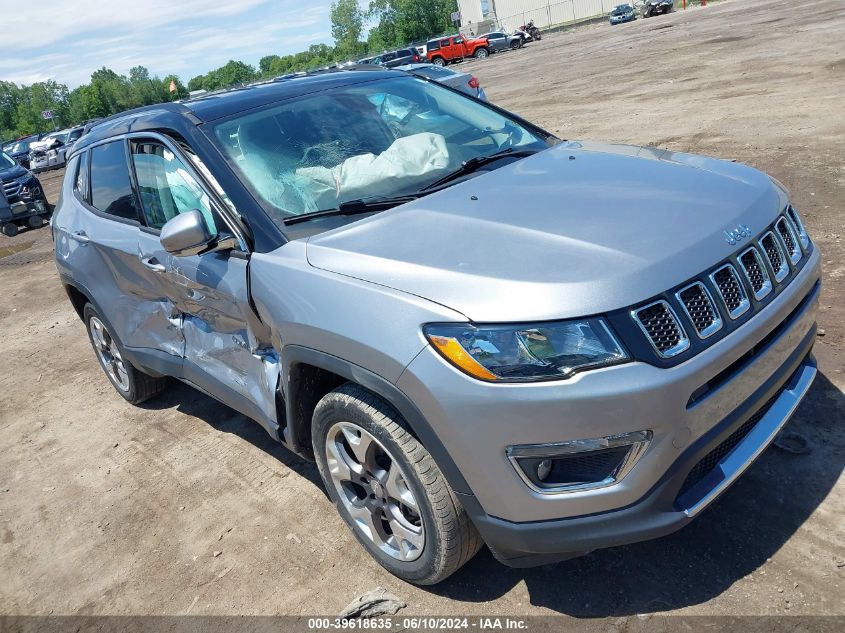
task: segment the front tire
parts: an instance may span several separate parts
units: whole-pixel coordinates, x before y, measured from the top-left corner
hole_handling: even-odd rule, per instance
[[[474,56],[477,59],[485,59],[489,56],[489,52],[484,48],[480,48],[475,51]]]
[[[19,231],[19,227],[14,222],[10,222],[2,225],[2,233],[8,237],[13,237],[17,235]]]
[[[430,454],[406,428],[400,415],[387,403],[358,385],[347,383],[328,394],[317,404],[312,421],[313,448],[319,469],[330,498],[357,539],[380,565],[403,580],[420,585],[436,584],[451,575],[475,555],[482,545],[481,538]]]
[[[133,404],[138,404],[160,393],[166,387],[166,378],[154,377],[144,373],[138,369],[127,360],[121,346],[113,336],[101,317],[92,304],[88,303],[84,309],[83,314],[90,341],[102,369],[116,390],[124,399]]]

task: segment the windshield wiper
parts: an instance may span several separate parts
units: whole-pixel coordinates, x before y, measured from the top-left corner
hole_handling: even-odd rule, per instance
[[[436,189],[441,186],[476,171],[486,165],[506,157],[525,157],[537,153],[538,149],[524,149],[518,150],[513,148],[510,148],[488,155],[471,158],[464,162],[459,168],[426,186],[422,191],[428,191]]]
[[[289,217],[282,220],[286,226],[325,217],[352,215],[385,210],[414,200],[425,194],[409,194],[397,196],[374,196],[346,201],[338,205],[338,207]]]

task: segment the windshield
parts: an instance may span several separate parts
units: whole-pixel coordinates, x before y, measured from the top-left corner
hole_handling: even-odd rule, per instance
[[[390,197],[415,193],[461,167],[465,161],[514,148],[543,150],[549,144],[516,122],[471,99],[412,76],[369,82],[308,95],[254,113],[239,115],[213,127],[215,137],[247,186],[256,194],[277,224],[292,216],[337,208],[342,202],[373,197]]]
[[[31,142],[35,142],[35,139],[19,141],[13,144],[9,151],[14,154],[26,152],[30,149]]]
[[[0,169],[8,169],[13,167],[16,165],[15,161],[3,152],[0,152]]]
[[[631,10],[631,7],[628,5],[620,5],[622,6],[618,6],[612,11],[612,15],[621,15]]]

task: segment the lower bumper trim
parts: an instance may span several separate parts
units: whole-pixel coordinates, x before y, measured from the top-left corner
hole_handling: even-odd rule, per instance
[[[759,456],[774,439],[777,434],[788,421],[814,381],[817,371],[815,364],[806,363],[801,366],[787,389],[783,390],[761,418],[745,437],[716,467],[705,479],[680,498],[684,514],[689,517],[694,517],[712,502],[738,478]],[[684,500],[690,500],[696,496],[696,490],[705,485],[709,491],[689,505],[684,504]],[[713,487],[712,480],[714,475],[720,478],[718,483]]]

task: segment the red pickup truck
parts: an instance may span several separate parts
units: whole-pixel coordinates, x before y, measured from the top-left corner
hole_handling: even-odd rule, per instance
[[[462,35],[455,35],[431,40],[426,43],[426,56],[431,63],[440,66],[469,57],[474,57],[478,59],[483,59],[489,56],[490,52],[489,44],[486,38],[465,39]]]

